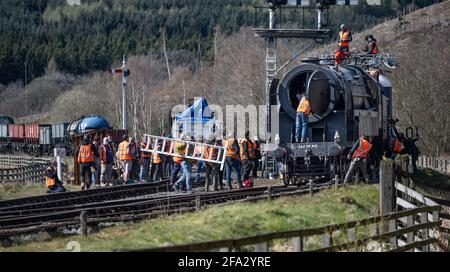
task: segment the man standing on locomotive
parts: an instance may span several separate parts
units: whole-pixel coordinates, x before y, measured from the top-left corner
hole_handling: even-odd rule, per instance
[[[297,109],[296,120],[296,130],[295,139],[297,143],[300,142],[300,138],[301,136],[301,141],[302,143],[306,142],[307,135],[308,131],[308,116],[312,113],[309,101],[305,94],[302,94],[302,97],[299,104]]]
[[[351,158],[351,163],[344,180],[344,184],[348,183],[355,170],[356,170],[356,175],[359,175],[359,170],[361,170],[366,182],[369,183],[369,178],[366,169],[366,160],[370,151],[372,147],[367,136],[363,136],[355,142],[347,157],[350,161]]]
[[[350,52],[349,47],[350,43],[352,40],[352,35],[349,29],[343,24],[340,26],[340,30],[338,40],[339,50],[343,52]]]

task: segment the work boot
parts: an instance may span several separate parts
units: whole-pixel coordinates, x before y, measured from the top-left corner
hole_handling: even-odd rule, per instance
[[[207,180],[205,183],[205,192],[208,192],[209,190],[209,183]]]
[[[233,188],[231,182],[227,182],[227,186],[228,190],[232,190]]]
[[[243,182],[239,181],[237,183],[238,185],[238,189],[242,189],[243,188],[242,183]]]
[[[301,142],[301,143],[305,143],[306,141],[306,139],[302,137]]]

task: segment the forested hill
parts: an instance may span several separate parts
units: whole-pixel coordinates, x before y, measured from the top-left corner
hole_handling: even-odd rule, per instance
[[[151,52],[161,54],[164,28],[170,60],[178,64],[190,66],[197,57],[208,62],[212,57],[212,42],[217,25],[222,33],[229,34],[239,30],[241,26],[253,25],[254,13],[252,5],[263,4],[263,0],[80,0],[81,6],[69,6],[66,0],[5,0],[0,2],[0,84],[6,84],[17,81],[28,83],[34,78],[43,75],[46,70],[53,71],[57,70],[74,74],[84,74],[92,71],[105,69],[120,58],[122,54],[133,55],[145,55]],[[385,0],[383,7],[371,7],[365,6],[346,8],[336,8],[330,19],[330,26],[334,28],[341,23],[346,23],[356,30],[370,26],[406,7],[412,1],[398,0]],[[414,5],[423,6],[437,1],[435,0],[414,0]],[[313,23],[313,14],[309,14],[306,22]]]

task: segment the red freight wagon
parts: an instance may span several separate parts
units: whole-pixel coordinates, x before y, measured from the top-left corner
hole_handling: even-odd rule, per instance
[[[24,126],[25,132],[25,136],[26,142],[31,143],[39,144],[39,125],[37,124],[25,124]]]
[[[10,140],[14,142],[17,141],[23,141],[24,139],[24,125],[22,124],[9,124],[8,126],[9,136]]]

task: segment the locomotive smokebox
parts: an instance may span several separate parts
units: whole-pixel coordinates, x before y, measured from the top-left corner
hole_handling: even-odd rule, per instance
[[[294,68],[287,73],[280,82],[278,91],[279,99],[282,109],[290,118],[295,120],[296,116],[296,110],[300,101],[300,95],[306,95],[309,99],[313,114],[309,118],[309,122],[312,123],[319,121],[325,118],[334,108],[339,99],[338,92],[339,81],[336,77],[334,73],[330,73],[328,68],[322,66],[308,61],[308,62]]]
[[[330,84],[328,79],[322,71],[316,71],[312,73],[312,74],[308,82],[306,95],[309,99],[312,112],[320,116],[326,113],[329,107],[330,103],[331,91]]]

